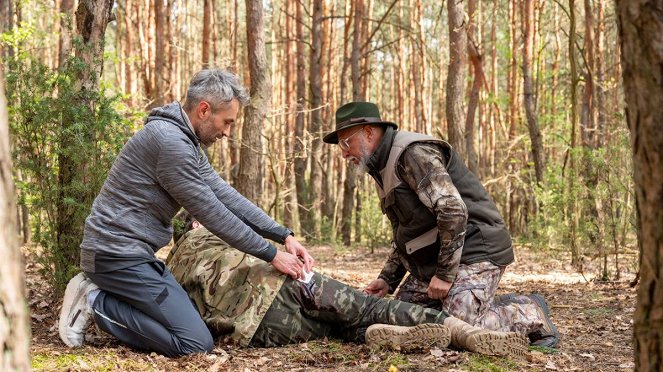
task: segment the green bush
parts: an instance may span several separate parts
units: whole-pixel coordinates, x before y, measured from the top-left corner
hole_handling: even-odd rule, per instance
[[[33,230],[33,240],[41,250],[38,258],[47,277],[56,290],[62,290],[70,278],[78,271],[79,249],[85,219],[115,157],[130,132],[130,115],[122,104],[118,95],[111,95],[105,86],[93,91],[81,87],[77,78],[91,69],[74,56],[70,58],[63,69],[56,71],[43,64],[21,48],[26,31],[17,28],[13,33],[3,35],[4,46],[15,50],[14,56],[4,60],[14,173],[18,177],[17,188],[21,199],[26,201],[30,210]]]

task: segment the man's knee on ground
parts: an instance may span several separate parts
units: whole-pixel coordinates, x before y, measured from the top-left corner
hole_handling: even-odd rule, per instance
[[[208,353],[212,352],[215,346],[214,340],[210,332],[206,330],[208,332],[199,332],[195,339],[183,340],[182,338],[180,341],[180,349],[177,353],[181,356],[197,353]]]

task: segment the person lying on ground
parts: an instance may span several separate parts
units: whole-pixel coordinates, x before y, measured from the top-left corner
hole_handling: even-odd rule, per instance
[[[489,355],[520,356],[527,352],[527,337],[518,333],[490,331],[472,326],[442,311],[400,301],[369,295],[317,272],[312,272],[303,279],[296,280],[280,273],[268,264],[232,248],[222,240],[208,231],[183,211],[176,216],[174,239],[175,243],[166,261],[175,278],[186,291],[214,336],[225,338],[243,346],[258,347],[272,347],[330,337],[352,342],[406,349],[436,345],[440,347],[451,345],[457,348]]]

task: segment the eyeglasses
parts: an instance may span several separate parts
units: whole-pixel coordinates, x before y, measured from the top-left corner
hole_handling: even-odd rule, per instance
[[[363,129],[363,126],[361,127],[349,136],[346,138],[338,141],[338,144],[340,148],[344,151],[345,151],[349,150],[350,146],[349,145],[348,140]]]

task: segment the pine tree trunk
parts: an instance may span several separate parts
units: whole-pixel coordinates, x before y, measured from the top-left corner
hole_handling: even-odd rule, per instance
[[[661,130],[663,119],[663,53],[663,5],[659,2],[617,0],[617,10],[621,43],[624,92],[627,107],[626,114],[631,136],[633,152],[635,191],[638,215],[637,229],[641,254],[640,277],[636,309],[634,316],[634,337],[636,371],[659,371],[663,369],[663,298],[663,230],[660,225],[663,220],[663,136]]]
[[[304,112],[304,104],[307,97],[306,86],[306,72],[305,53],[306,47],[302,22],[304,11],[302,2],[296,2],[296,65],[297,69],[296,80],[296,84],[297,110],[295,122],[295,180],[300,221],[301,234],[306,237],[313,234],[313,219],[310,204],[310,200],[309,185],[307,181],[306,174],[308,164],[309,138],[308,132],[306,126],[306,115]]]
[[[323,0],[313,0],[311,40],[311,46],[309,62],[309,85],[311,113],[310,120],[310,131],[312,136],[310,157],[311,161],[310,193],[311,206],[310,204],[311,212],[310,216],[313,220],[311,225],[313,236],[319,237],[320,233],[320,218],[321,194],[323,171],[322,166],[323,156],[323,148],[321,139],[323,135],[322,130],[323,126],[321,113],[322,101],[322,51],[323,34],[322,32]]]
[[[242,132],[242,142],[240,152],[240,163],[237,188],[239,192],[257,205],[261,205],[262,189],[262,159],[263,155],[262,144],[262,129],[267,115],[271,107],[271,84],[265,51],[263,6],[261,0],[246,0],[247,42],[248,46],[251,87],[251,101],[245,109],[245,114]]]
[[[535,93],[533,88],[532,69],[532,62],[534,30],[534,0],[525,0],[525,12],[523,15],[524,47],[523,58],[523,88],[525,108],[528,128],[530,136],[531,146],[533,156],[536,180],[538,184],[542,184],[543,180],[544,166],[544,157],[542,140],[537,118]]]
[[[12,178],[7,109],[7,104],[4,92],[4,75],[0,68],[0,258],[0,280],[1,284],[0,289],[0,371],[29,371],[31,367],[29,351],[30,337],[28,309],[25,299],[24,267],[19,247],[16,229],[14,184]]]
[[[464,108],[466,65],[467,42],[466,25],[464,18],[463,2],[459,0],[449,0],[447,3],[448,14],[449,44],[449,64],[446,88],[447,86],[446,109],[448,137],[449,142],[456,150],[464,161],[467,158],[464,129],[465,121],[465,113]]]
[[[474,32],[477,14],[476,15],[477,0],[470,0],[468,3],[468,13],[470,21],[468,28],[468,44],[467,52],[472,65],[473,79],[470,94],[465,125],[465,138],[467,157],[467,163],[468,167],[475,175],[479,176],[479,166],[475,149],[474,151],[475,139],[475,124],[476,111],[479,104],[480,92],[483,81],[483,58],[474,39]]]
[[[70,265],[76,265],[79,261],[79,247],[83,234],[85,213],[81,213],[81,208],[87,209],[92,204],[97,190],[88,187],[82,191],[82,185],[87,184],[86,175],[87,159],[82,159],[81,154],[74,154],[76,148],[82,146],[69,136],[62,136],[60,148],[68,150],[58,154],[58,199],[63,202],[57,204],[56,221],[57,263],[54,271],[57,290],[63,289],[68,279]],[[75,77],[76,81],[75,89],[78,93],[78,106],[92,112],[89,117],[94,117],[94,104],[88,93],[97,91],[103,68],[104,37],[106,28],[110,19],[113,0],[80,1],[76,14],[77,33],[82,42],[75,46],[76,55],[84,66]],[[82,124],[77,117],[63,117],[62,124],[73,128]],[[92,133],[88,132],[82,137],[91,142],[87,146],[92,146]],[[75,206],[64,201],[75,200]]]
[[[155,92],[153,101],[150,107],[157,107],[162,106],[166,103],[165,98],[168,88],[168,70],[167,66],[170,66],[169,51],[168,51],[170,42],[167,31],[169,18],[169,6],[165,4],[166,0],[155,0],[155,41],[154,70]]]

